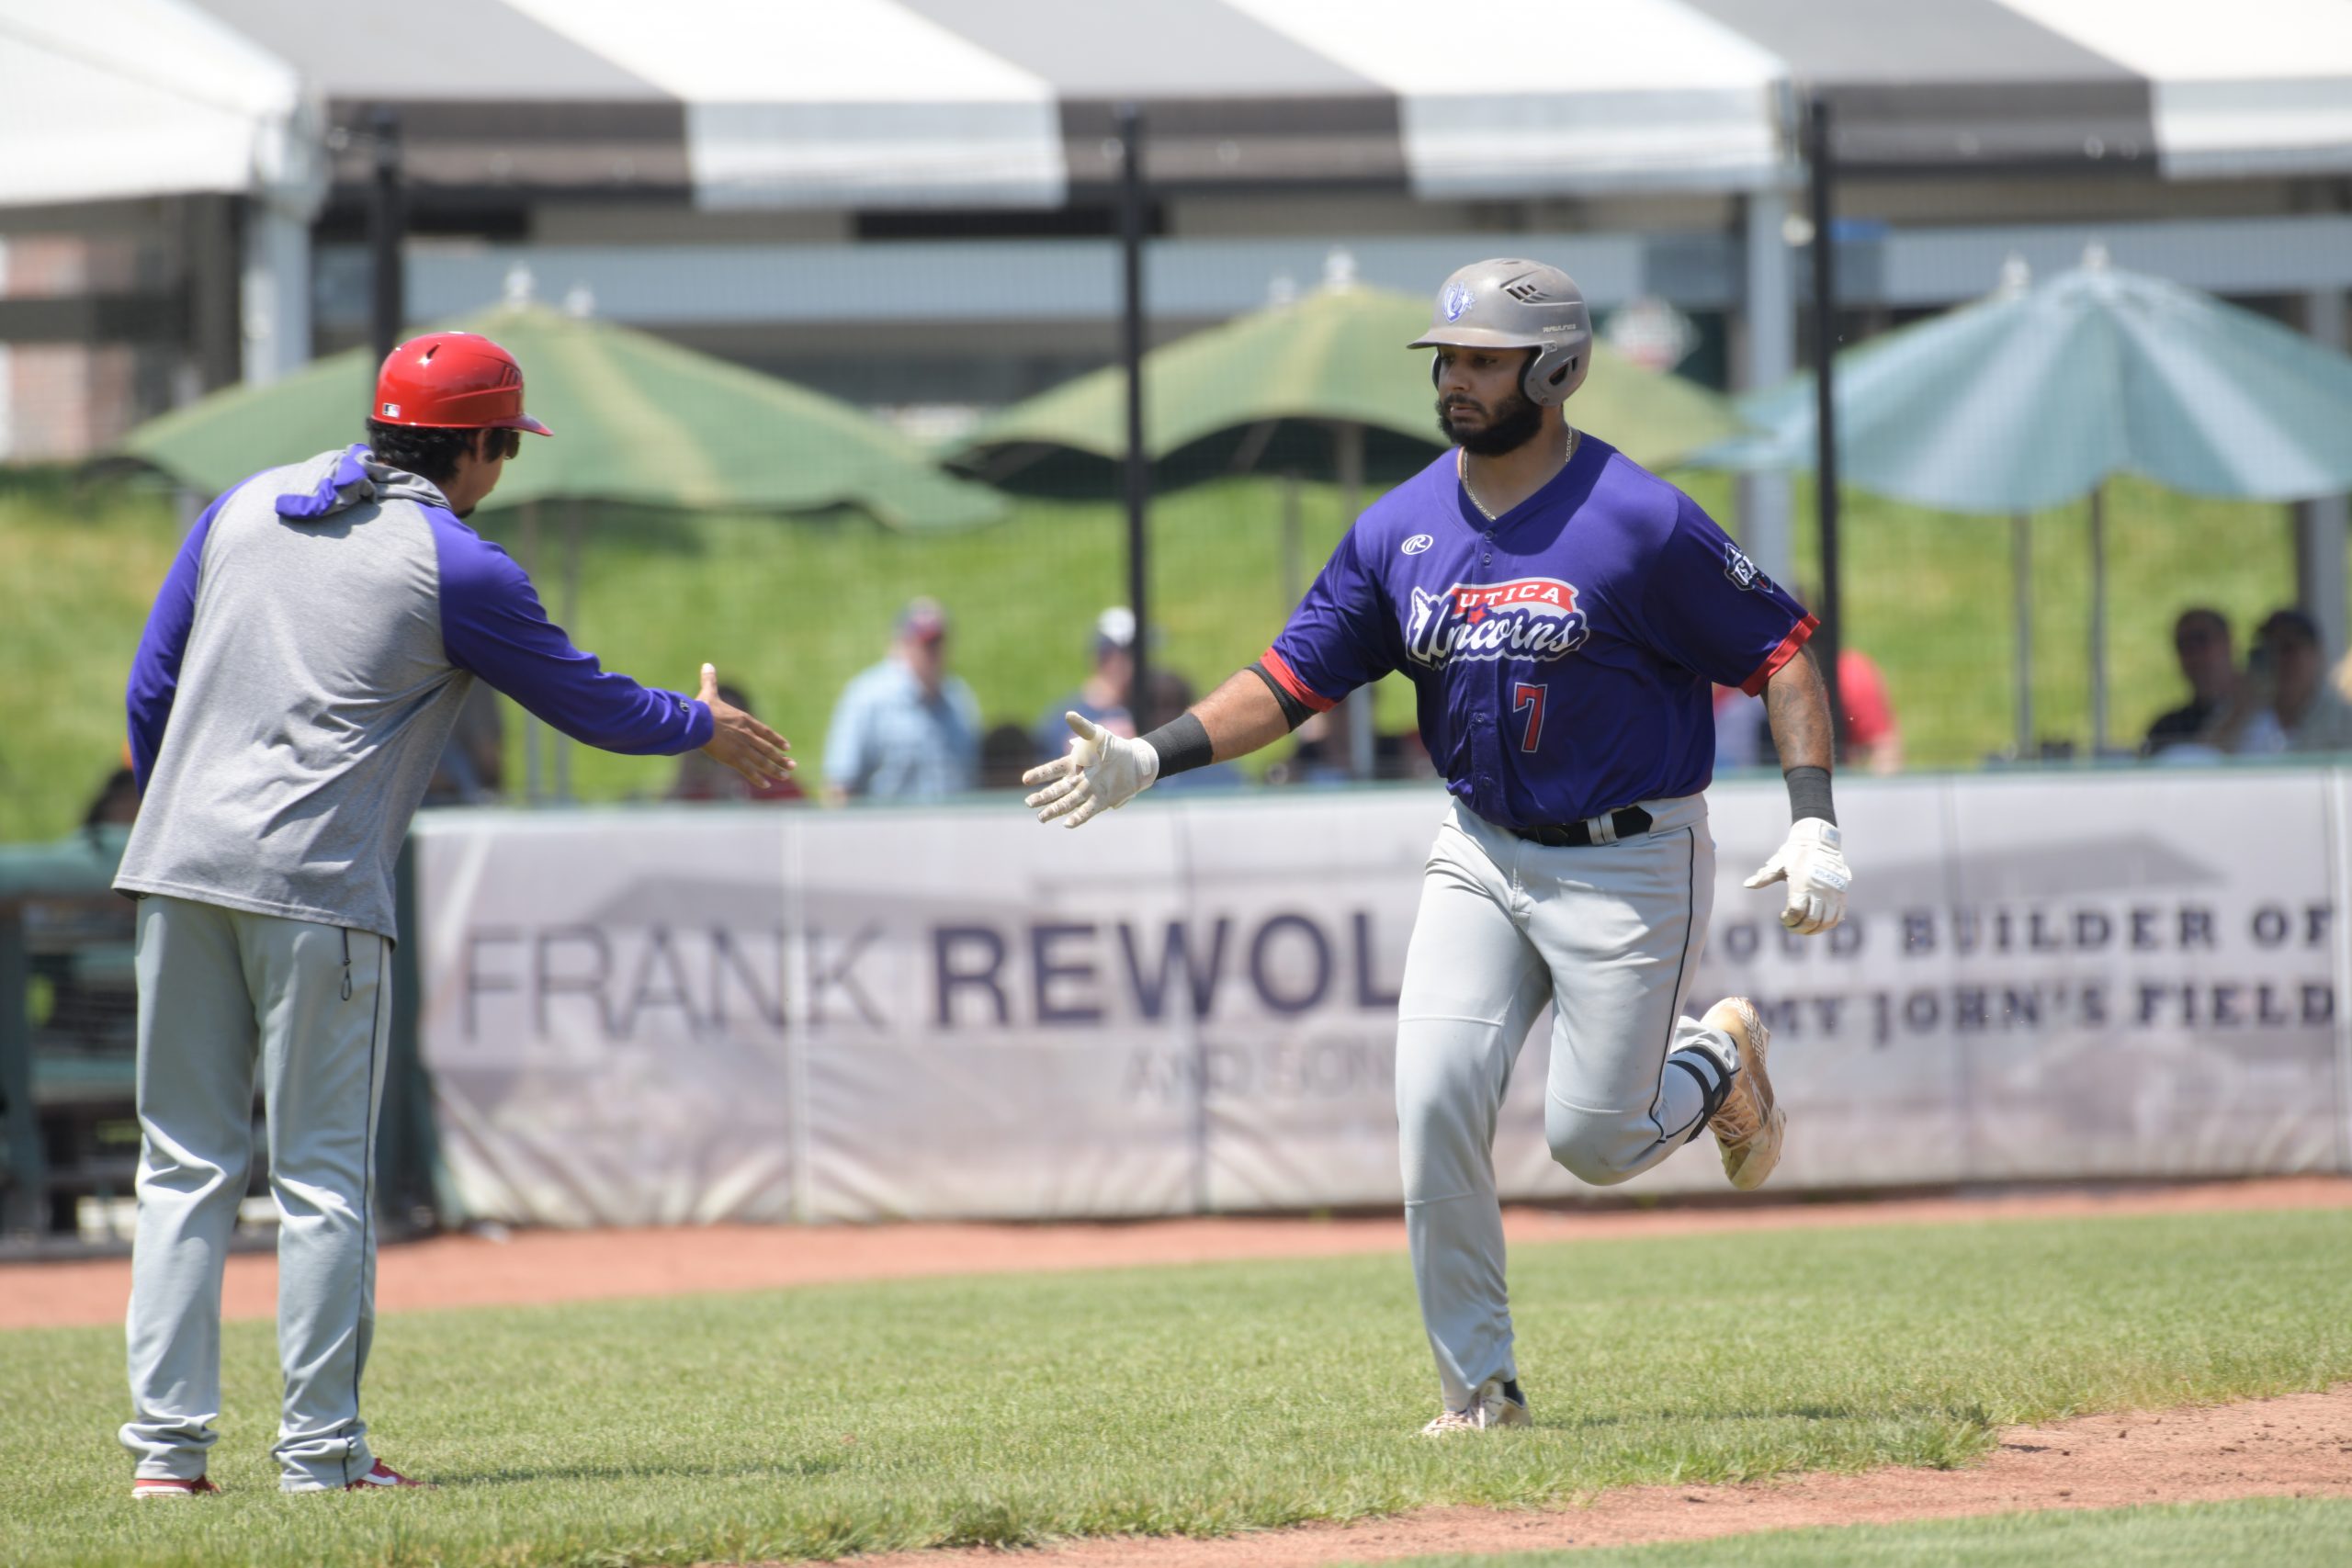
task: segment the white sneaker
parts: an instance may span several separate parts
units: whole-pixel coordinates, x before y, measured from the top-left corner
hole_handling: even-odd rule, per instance
[[[1738,1048],[1739,1065],[1709,1126],[1718,1144],[1726,1175],[1736,1190],[1753,1190],[1767,1181],[1781,1157],[1786,1121],[1784,1111],[1778,1106],[1767,1068],[1770,1032],[1749,998],[1734,997],[1719,1001],[1702,1017],[1702,1026],[1724,1032]]]
[[[1447,1409],[1422,1428],[1421,1436],[1439,1437],[1463,1431],[1506,1427],[1527,1427],[1532,1426],[1529,1407],[1515,1380],[1488,1379],[1464,1410]]]

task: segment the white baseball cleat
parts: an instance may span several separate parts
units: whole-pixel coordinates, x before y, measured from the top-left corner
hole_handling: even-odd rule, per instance
[[[1445,1410],[1420,1429],[1424,1437],[1442,1437],[1463,1431],[1532,1427],[1530,1409],[1515,1380],[1489,1379],[1464,1410]]]
[[[1777,1103],[1767,1069],[1770,1032],[1748,998],[1726,998],[1707,1010],[1701,1021],[1702,1027],[1718,1030],[1730,1036],[1738,1050],[1739,1066],[1708,1126],[1717,1141],[1727,1178],[1736,1190],[1756,1190],[1770,1178],[1781,1156],[1786,1121],[1785,1112]]]

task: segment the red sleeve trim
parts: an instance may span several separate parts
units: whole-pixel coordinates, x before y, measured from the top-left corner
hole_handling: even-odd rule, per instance
[[[1335,705],[1337,700],[1320,695],[1306,684],[1277,652],[1271,646],[1261,659],[1262,666],[1290,695],[1313,711],[1317,713],[1329,711]]]
[[[1759,696],[1770,679],[1790,660],[1817,629],[1819,623],[1816,617],[1807,615],[1794,626],[1763,662],[1741,685],[1741,692],[1751,697]]]

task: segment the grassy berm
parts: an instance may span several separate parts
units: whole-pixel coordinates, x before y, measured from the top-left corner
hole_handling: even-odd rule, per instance
[[[806,778],[818,775],[832,702],[853,673],[883,656],[894,613],[913,593],[937,594],[955,616],[954,660],[992,723],[1033,725],[1084,677],[1097,611],[1125,599],[1125,524],[1115,504],[1023,502],[1009,522],[958,536],[907,536],[856,516],[793,520],[598,512],[586,514],[574,636],[613,669],[689,691],[708,659],[794,741]],[[162,493],[0,470],[0,842],[52,838],[69,829],[122,745],[121,690],[148,607],[177,545],[180,524]],[[1844,622],[1849,644],[1871,653],[1885,672],[1912,766],[1972,766],[2011,744],[2014,623],[2010,531],[2006,520],[1938,515],[1853,494],[1846,504]],[[2194,603],[2222,607],[2244,631],[2294,593],[2291,536],[2285,507],[2199,501],[2126,481],[2112,488],[2109,515],[2112,736],[2128,741],[2181,699],[2168,631],[2175,615]],[[1289,611],[1292,587],[1318,569],[1343,528],[1339,495],[1329,486],[1303,486],[1295,569],[1285,563],[1281,484],[1245,478],[1197,485],[1159,498],[1153,511],[1153,613],[1163,633],[1155,655],[1204,689],[1261,653]],[[2033,520],[2032,612],[2038,734],[2087,740],[2088,509],[2078,504]],[[574,758],[574,792],[592,801],[662,793],[675,764],[582,750]],[[535,576],[551,613],[563,604],[560,515],[544,518]],[[1724,475],[1675,475],[1718,518],[1736,519]],[[1379,695],[1384,728],[1411,724],[1410,690],[1392,676]],[[481,527],[526,558],[518,515],[484,513]],[[1798,558],[1814,559],[1810,493],[1798,485]],[[523,779],[521,724],[509,722],[510,784]]]

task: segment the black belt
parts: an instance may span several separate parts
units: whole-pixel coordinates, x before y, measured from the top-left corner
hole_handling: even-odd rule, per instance
[[[1590,820],[1582,820],[1563,824],[1541,824],[1507,829],[1519,838],[1548,847],[1589,847],[1595,840]],[[1653,826],[1653,816],[1639,807],[1627,807],[1606,815],[1615,839],[1601,841],[1620,840],[1648,833]]]

